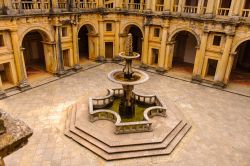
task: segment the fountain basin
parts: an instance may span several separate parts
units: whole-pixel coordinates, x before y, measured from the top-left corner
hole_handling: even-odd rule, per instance
[[[128,60],[131,59],[136,59],[140,57],[140,54],[135,52],[133,52],[133,56],[128,56],[124,53],[126,52],[123,52],[119,53],[119,55],[120,57]]]
[[[145,73],[139,70],[133,70],[133,76],[130,80],[125,78],[124,75],[124,74],[123,70],[118,69],[113,71],[108,74],[108,79],[115,83],[125,85],[136,85],[141,84],[145,82],[149,79],[149,76]]]

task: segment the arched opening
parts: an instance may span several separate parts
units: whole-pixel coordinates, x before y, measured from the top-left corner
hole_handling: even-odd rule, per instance
[[[174,35],[173,39],[171,40],[175,42],[173,51],[172,68],[171,72],[176,72],[184,74],[192,75],[196,54],[196,47],[198,43],[196,37],[191,33],[187,31],[181,31]]]
[[[250,86],[250,40],[249,40],[240,44],[236,50],[236,53],[233,66],[232,68],[231,79],[231,83],[237,83],[246,85]]]
[[[94,48],[93,48],[91,47],[91,43],[90,43],[92,39],[90,35],[94,33],[94,28],[90,25],[83,25],[80,29],[78,34],[79,42],[78,40],[79,55],[79,59],[81,64],[85,62],[85,61],[89,59],[94,55],[90,55],[94,53]],[[94,47],[94,45],[92,46]]]
[[[47,38],[45,37],[43,33],[42,33],[38,31],[34,30],[32,31],[31,31],[24,36],[22,43],[24,60],[25,64],[26,72],[28,79],[34,79],[50,75],[46,72],[47,70],[46,60],[45,53],[46,55],[45,49],[46,45],[42,42],[45,42]]]
[[[125,33],[129,34],[130,33],[131,33],[133,37],[133,51],[139,53],[141,55],[139,59],[138,59],[139,61],[142,55],[142,44],[143,34],[140,28],[135,25],[129,25],[127,28],[126,26]]]

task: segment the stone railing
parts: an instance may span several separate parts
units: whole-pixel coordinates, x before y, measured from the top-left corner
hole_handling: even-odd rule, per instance
[[[219,8],[217,11],[217,15],[222,16],[228,16],[229,14],[230,8]]]
[[[201,12],[201,14],[205,14],[207,9],[207,7],[202,7],[201,10],[200,14]]]
[[[250,17],[250,9],[243,9],[242,12],[241,16],[244,17]]]
[[[163,103],[154,95],[147,95],[143,96],[142,94],[138,94],[134,92],[133,93],[134,98],[136,102],[143,103],[141,104],[156,105],[145,109],[143,116],[145,116],[144,117],[143,121],[133,122],[122,122],[119,114],[111,110],[105,109],[104,108],[113,103],[115,98],[123,96],[124,92],[122,88],[113,89],[112,90],[108,89],[108,93],[107,96],[103,97],[95,98],[89,98],[89,106],[90,122],[94,122],[98,120],[108,120],[114,123],[115,123],[115,134],[135,133],[138,132],[147,132],[152,131],[152,123],[149,118],[151,118],[154,116],[161,116],[166,117],[166,110],[167,110]]]
[[[183,8],[183,12],[186,13],[197,13],[197,11],[198,7],[196,6],[184,6]]]
[[[178,12],[178,5],[173,5],[172,11],[174,12]]]
[[[160,12],[164,10],[164,5],[162,4],[156,4],[155,7],[155,11]]]
[[[50,5],[49,0],[40,0],[42,1],[38,0],[40,1],[13,1],[12,4],[13,9],[16,10],[31,11],[29,10],[39,11],[43,10],[50,9]]]
[[[67,1],[65,0],[58,0],[58,8],[61,9],[66,9],[67,7]]]
[[[104,2],[104,7],[108,9],[111,9],[115,7],[114,4],[114,2]]]
[[[144,10],[146,6],[144,5],[146,4],[136,3],[123,3],[122,6],[123,9],[132,10]]]

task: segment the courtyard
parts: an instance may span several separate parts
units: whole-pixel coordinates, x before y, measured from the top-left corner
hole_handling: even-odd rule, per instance
[[[178,111],[174,112],[188,121],[192,126],[191,130],[170,156],[162,156],[122,160],[108,162],[81,146],[64,135],[65,122],[67,113],[63,110],[82,96],[94,97],[101,91],[105,91],[107,88],[120,87],[107,79],[107,73],[122,66],[111,63],[106,63],[58,80],[49,83],[19,94],[14,95],[6,99],[0,101],[0,106],[3,110],[24,121],[33,129],[34,133],[30,139],[28,144],[18,151],[5,158],[6,166],[30,166],[35,165],[43,166],[48,165],[97,166],[101,165],[116,166],[124,166],[133,165],[137,166],[148,165],[162,166],[169,165],[190,165],[195,166],[206,165],[245,166],[250,165],[250,113],[249,109],[250,105],[250,98],[243,96],[188,82],[148,72],[150,79],[147,83],[137,86],[135,90],[147,94],[156,94],[166,103],[174,103]]]

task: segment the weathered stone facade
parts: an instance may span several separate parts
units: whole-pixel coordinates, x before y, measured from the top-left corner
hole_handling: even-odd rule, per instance
[[[171,70],[172,67],[177,37],[178,33],[185,32],[194,37],[195,46],[193,47],[195,55],[192,78],[197,81],[207,80],[214,84],[222,86],[228,84],[237,49],[240,44],[250,39],[249,22],[249,16],[250,9],[246,9],[248,2],[245,0],[232,0],[229,7],[221,0],[201,0],[197,1],[179,0],[177,4],[174,0],[156,1],[158,0],[144,0],[131,2],[116,0],[103,1],[99,0],[81,1],[62,1],[52,0],[51,2],[46,0],[36,1],[0,1],[2,8],[0,18],[0,36],[2,36],[0,51],[0,64],[4,65],[3,71],[9,82],[14,86],[25,88],[28,84],[24,53],[27,48],[23,48],[24,37],[31,32],[38,32],[42,38],[42,48],[44,55],[47,72],[60,75],[64,74],[66,61],[68,68],[77,69],[80,67],[79,56],[79,32],[84,25],[88,31],[88,58],[93,60],[99,57],[114,58],[124,49],[126,36],[131,31],[131,27],[138,30],[133,33],[141,33],[138,38],[137,45],[139,51],[142,55],[141,61],[144,65],[151,66],[158,70],[165,71]],[[209,64],[208,60],[214,60],[217,62],[216,71],[212,77],[208,76]],[[219,44],[215,46],[215,36],[219,36]],[[6,90],[0,81],[1,91]]]

